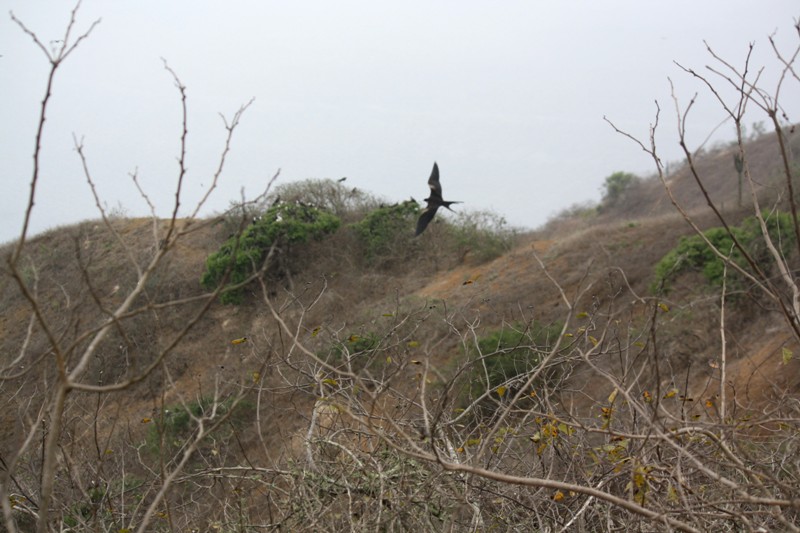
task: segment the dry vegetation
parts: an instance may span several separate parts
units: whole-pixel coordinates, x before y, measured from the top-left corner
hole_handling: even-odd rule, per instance
[[[617,529],[703,531],[796,530],[800,508],[798,327],[797,240],[777,242],[762,232],[763,256],[739,242],[711,254],[727,258],[735,247],[745,259],[724,261],[720,286],[709,282],[699,270],[685,270],[654,287],[656,264],[685,236],[725,225],[735,230],[747,217],[794,211],[798,139],[775,112],[778,102],[725,70],[743,88],[739,97],[775,118],[773,133],[699,157],[687,149],[687,164],[667,175],[651,142],[639,145],[653,155],[657,175],[632,184],[611,207],[561,219],[531,235],[513,235],[492,214],[476,213],[432,225],[420,239],[412,239],[414,211],[409,204],[384,205],[367,194],[327,180],[279,186],[212,219],[102,219],[19,239],[4,249],[0,297],[0,397],[4,406],[0,437],[0,494],[6,531],[484,531],[596,531]],[[335,230],[308,242],[279,232],[242,266],[244,278],[235,280],[232,260],[211,289],[200,286],[209,256],[228,245],[232,257],[288,219],[270,218],[281,205],[320,210],[341,220]],[[743,154],[749,206],[737,207],[731,150]],[[43,47],[54,72],[81,41],[66,36],[58,51]],[[219,301],[233,280],[242,293],[240,303],[228,306]],[[229,143],[246,106],[226,123]],[[694,201],[705,187],[716,210]],[[800,82],[787,59],[786,84]],[[31,187],[43,187],[34,166]],[[745,118],[734,110],[732,120],[740,128]]]

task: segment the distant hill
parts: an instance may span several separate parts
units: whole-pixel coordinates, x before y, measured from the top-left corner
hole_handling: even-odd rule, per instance
[[[723,305],[721,288],[708,283],[700,267],[677,271],[667,287],[655,287],[656,265],[692,230],[666,198],[661,181],[652,176],[633,182],[613,206],[601,204],[562,215],[536,231],[519,235],[485,212],[439,217],[419,238],[412,238],[417,204],[383,205],[371,196],[330,181],[312,181],[280,190],[259,204],[206,220],[157,221],[125,218],[87,222],[46,232],[27,241],[15,272],[5,265],[0,285],[1,412],[0,443],[7,501],[21,531],[33,530],[42,491],[39,481],[43,464],[54,464],[52,515],[72,530],[132,531],[144,523],[152,531],[371,530],[447,530],[532,528],[570,521],[596,502],[617,518],[655,513],[685,521],[682,504],[719,509],[729,497],[717,476],[735,477],[736,461],[761,463],[777,449],[768,440],[797,432],[796,400],[800,387],[797,339],[775,303],[747,279],[730,276]],[[754,213],[748,199],[738,207],[733,147],[698,155],[696,168],[715,203],[735,227]],[[242,256],[242,272],[263,271],[241,286],[241,303],[227,305],[200,284],[209,256],[224,249],[234,257],[254,241],[265,255]],[[766,207],[788,211],[776,139],[767,134],[747,144],[748,163]],[[280,205],[301,205],[339,218],[337,229],[304,242],[277,232],[270,242],[257,240],[288,221]],[[667,180],[675,196],[703,230],[719,226],[686,166],[672,165]],[[796,464],[785,475],[767,470],[753,485],[776,482],[794,499]],[[800,144],[796,135],[788,137],[794,173]],[[54,392],[70,372],[74,382],[63,397]],[[49,463],[43,451],[50,437],[58,440]],[[596,513],[588,512],[583,528],[600,527]],[[797,246],[783,249],[790,264],[797,266]],[[779,287],[780,274],[765,262],[764,270]],[[466,466],[498,473],[481,477]],[[13,247],[1,251],[7,266]]]
[[[619,200],[610,205],[600,200],[593,206],[577,206],[571,210],[566,210],[543,227],[545,232],[571,232],[582,227],[616,221],[633,220],[675,215],[676,211],[664,189],[664,185],[657,175],[643,176],[628,186]],[[696,172],[717,208],[726,213],[736,213],[739,209],[738,177],[734,160],[739,148],[734,144],[716,146],[694,156]],[[766,134],[754,138],[746,144],[746,156],[751,173],[760,195],[767,204],[785,194],[785,178],[780,146],[774,134]],[[702,211],[708,208],[706,199],[698,186],[691,168],[685,160],[677,162],[664,162],[664,179],[671,189],[676,201],[688,212]],[[796,166],[800,152],[800,138],[787,128],[785,149],[791,162]],[[746,182],[743,188],[742,204],[747,208],[753,205]]]

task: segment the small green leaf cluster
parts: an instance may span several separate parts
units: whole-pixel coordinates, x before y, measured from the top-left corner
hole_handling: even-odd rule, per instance
[[[650,289],[655,292],[661,287],[668,288],[668,283],[681,273],[690,270],[700,271],[711,286],[718,287],[722,285],[725,272],[725,262],[719,258],[699,234],[681,238],[677,246],[668,252],[655,266],[655,279]],[[712,228],[703,233],[708,242],[742,268],[748,268],[744,255],[734,244],[732,235],[758,264],[766,266],[769,262],[769,255],[759,222],[754,215],[746,219],[738,226],[731,226],[729,231],[722,227]],[[776,247],[786,253],[795,240],[791,214],[780,212],[770,213],[765,211],[762,215],[766,223],[769,236]],[[735,273],[728,269],[728,273],[732,280],[737,280]]]
[[[210,255],[206,261],[206,269],[200,280],[201,285],[207,289],[215,289],[228,274],[228,285],[237,285],[245,281],[260,268],[270,249],[274,245],[282,252],[287,252],[290,245],[307,242],[312,239],[318,240],[337,230],[340,224],[340,219],[327,211],[305,204],[285,203],[271,207],[243,231],[241,235],[232,237],[225,242],[218,251]],[[226,303],[240,303],[242,298],[242,288],[231,288],[221,292],[221,302]]]

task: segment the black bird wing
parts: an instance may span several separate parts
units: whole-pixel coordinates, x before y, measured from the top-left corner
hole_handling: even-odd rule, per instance
[[[430,206],[432,201],[438,204],[442,202],[443,198],[442,194],[442,190],[439,178],[439,171],[437,163],[434,163],[431,175],[428,181],[428,184],[431,190],[428,205]]]
[[[421,214],[418,219],[417,224],[415,236],[419,236],[423,232],[434,217],[439,206],[434,204],[432,206],[429,202],[429,205]]]

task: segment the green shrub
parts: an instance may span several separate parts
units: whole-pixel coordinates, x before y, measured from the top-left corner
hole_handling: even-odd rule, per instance
[[[331,179],[318,179],[312,178],[295,182],[281,184],[275,188],[274,192],[267,197],[261,207],[260,211],[265,211],[279,198],[288,203],[312,205],[318,208],[331,213],[344,220],[350,222],[353,218],[358,219],[367,211],[375,208],[380,202],[370,194],[362,190]]]
[[[262,263],[273,244],[278,247],[279,252],[286,254],[292,244],[304,243],[312,239],[318,240],[337,230],[340,224],[339,218],[325,211],[309,205],[284,203],[272,207],[245,229],[240,236],[234,236],[224,243],[219,250],[208,257],[206,263],[206,270],[200,280],[202,287],[211,290],[217,288],[228,273],[228,285],[235,285],[243,282],[261,267]],[[232,288],[221,292],[221,300],[225,303],[241,303],[242,288]]]
[[[473,211],[467,210],[458,212],[454,222],[449,226],[449,231],[452,235],[452,243],[458,256],[463,258],[468,254],[478,262],[485,262],[497,258],[512,248],[515,235],[515,231],[507,227],[507,222],[503,217],[489,211]]]
[[[366,333],[362,335],[353,334],[343,341],[332,344],[328,351],[329,355],[328,362],[333,365],[339,367],[347,364],[352,370],[357,371],[369,367],[379,357],[375,350],[380,344],[382,338],[374,333]]]
[[[64,525],[74,528],[89,521],[99,512],[106,511],[101,508],[101,504],[106,497],[105,487],[92,487],[85,493],[85,497],[80,501],[71,506],[69,510],[63,516]]]
[[[725,264],[698,234],[681,238],[677,246],[668,252],[655,266],[655,280],[650,288],[654,293],[661,287],[667,290],[669,281],[681,273],[691,269],[700,271],[711,286],[718,287],[722,286]],[[730,233],[722,227],[712,228],[703,233],[709,242],[723,254],[730,254],[730,260],[743,268],[749,268],[740,250],[734,247],[731,233],[762,268],[767,268],[770,262],[770,256],[765,243],[758,220],[754,215],[744,220],[741,225],[730,227]],[[781,212],[773,213],[764,212],[763,216],[771,239],[775,245],[786,253],[795,241],[791,214]],[[729,278],[736,284],[738,276],[728,268]]]
[[[607,206],[614,206],[623,197],[625,192],[640,179],[635,175],[630,173],[618,171],[605,178],[603,189],[602,205]]]
[[[477,359],[471,374],[471,395],[477,396],[489,391],[496,391],[499,386],[505,386],[508,394],[515,393],[548,353],[552,344],[561,332],[561,325],[539,326],[535,323],[530,329],[521,325],[496,330],[478,340],[476,353]],[[558,376],[549,370],[541,373],[538,383],[549,383]]]
[[[180,404],[171,406],[164,410],[160,419],[156,419],[149,429],[146,439],[146,447],[152,454],[156,454],[163,450],[172,453],[183,445],[190,437],[196,428],[195,418],[200,418],[210,414],[214,401],[210,398],[204,397],[198,401],[190,404],[186,407]],[[233,409],[228,419],[229,427],[239,428],[252,417],[254,410],[252,403],[242,400],[235,404],[229,399],[218,404],[216,410],[216,417],[223,416]]]
[[[400,242],[404,247],[413,233],[414,222],[419,213],[420,208],[416,201],[412,200],[407,201],[387,206],[382,206],[368,213],[363,219],[352,226],[361,240],[367,260],[373,262],[380,257],[395,256]]]

